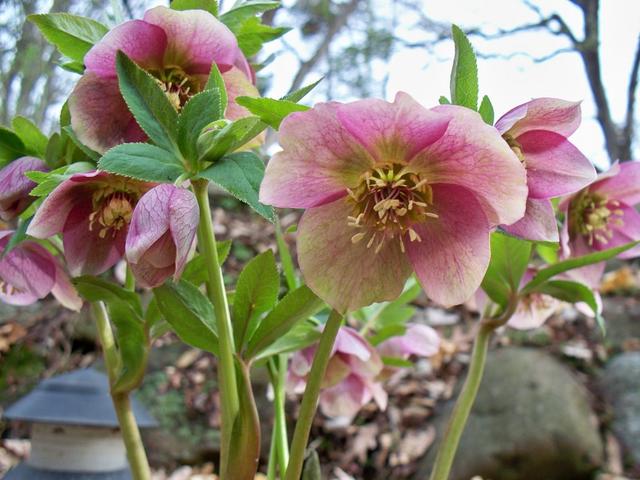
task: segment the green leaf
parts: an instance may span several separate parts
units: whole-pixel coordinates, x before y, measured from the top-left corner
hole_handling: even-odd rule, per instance
[[[279,100],[268,98],[258,98],[243,96],[236,97],[236,103],[246,108],[252,113],[260,118],[264,122],[273,128],[277,130],[285,117],[294,112],[304,111],[309,110],[309,107],[286,100]]]
[[[227,108],[228,104],[228,95],[226,89],[226,85],[223,78],[221,73],[216,63],[212,63],[212,65],[209,77],[205,86],[205,90],[212,90],[217,89],[219,93],[220,97],[220,108],[221,114],[220,118],[223,118]]]
[[[97,277],[89,276],[81,276],[73,279],[72,281],[81,296],[90,302],[103,301],[108,304],[115,302],[121,302],[127,306],[127,311],[129,316],[136,319],[140,323],[142,323],[142,306],[139,298],[137,294],[127,290],[116,284]]]
[[[199,174],[203,178],[208,179],[249,206],[266,219],[273,222],[275,217],[273,209],[269,206],[264,205],[259,202],[258,193],[265,169],[263,161],[254,153],[246,152],[239,152],[227,155]]]
[[[318,453],[314,448],[309,454],[305,461],[304,466],[302,473],[301,480],[322,480],[322,475],[320,463]]]
[[[139,67],[121,51],[118,51],[116,58],[116,67],[121,93],[129,109],[142,129],[155,144],[168,151],[177,153],[178,149],[176,145],[178,114],[154,78]]]
[[[447,105],[451,104],[451,103],[448,98],[444,96],[440,96],[439,99],[439,104],[442,105]]]
[[[18,226],[12,234],[4,248],[0,253],[0,260],[10,252],[14,248],[27,238],[26,231],[31,221],[31,218],[19,222]]]
[[[297,103],[301,100],[317,86],[324,78],[324,77],[308,85],[288,94],[281,98],[281,100],[285,100]]]
[[[0,126],[0,168],[13,160],[28,154],[27,149],[18,135],[12,131],[6,128]]]
[[[259,18],[254,17],[245,21],[235,32],[239,47],[245,56],[252,57],[256,55],[262,48],[263,44],[275,40],[290,31],[291,29],[287,27],[274,27],[263,24]]]
[[[593,312],[600,328],[601,328],[603,335],[606,333],[604,321],[599,311],[600,309],[596,294],[591,288],[581,283],[568,280],[550,280],[536,287],[535,291],[549,295],[566,302],[573,303],[585,302]]]
[[[57,63],[61,68],[72,73],[74,73],[82,75],[84,72],[85,68],[83,63],[82,62],[74,61],[70,61],[62,63]]]
[[[22,141],[26,148],[34,152],[39,158],[44,158],[46,151],[48,139],[33,122],[22,116],[16,116],[11,123],[14,131]]]
[[[472,46],[465,34],[458,26],[452,24],[452,36],[455,46],[455,53],[450,80],[451,100],[454,105],[461,105],[476,110],[478,99],[478,74],[475,54]]]
[[[178,144],[185,159],[194,165],[196,164],[198,159],[197,146],[197,141],[203,129],[210,123],[223,118],[224,114],[224,109],[221,103],[221,98],[220,91],[217,89],[206,90],[195,95],[186,103],[178,120]]]
[[[489,125],[493,125],[494,117],[494,110],[491,102],[488,96],[484,94],[479,108],[479,112],[481,116],[485,123]]]
[[[208,279],[208,273],[205,256],[199,255],[188,262],[182,275],[183,279],[197,286],[204,284]],[[230,240],[216,242],[217,256],[221,266],[227,258],[231,249],[232,244],[232,240]]]
[[[263,320],[249,340],[245,358],[251,358],[255,356],[285,334],[297,323],[308,318],[316,313],[324,307],[324,302],[311,291],[307,286],[303,285],[287,294]]]
[[[195,347],[218,355],[218,338],[215,325],[215,316],[213,306],[209,300],[203,295],[197,287],[182,279],[178,284],[169,281],[153,290],[154,297],[163,316],[180,338],[186,343]]]
[[[558,274],[585,266],[608,260],[618,255],[623,252],[632,248],[640,243],[640,241],[635,241],[621,246],[593,253],[578,257],[571,258],[559,262],[539,270],[532,280],[523,288],[522,293],[527,293],[535,290],[540,285]]]
[[[240,351],[246,339],[250,337],[254,330],[260,315],[270,310],[277,301],[280,284],[280,280],[275,258],[272,250],[268,250],[250,260],[240,274],[237,282],[233,306],[233,328],[236,345],[236,350]]]
[[[557,244],[551,245],[543,243],[537,243],[535,247],[538,254],[544,262],[548,264],[552,264],[557,263],[559,258],[558,255],[559,247]]]
[[[185,171],[181,162],[171,153],[159,147],[143,143],[126,143],[114,147],[106,152],[98,164],[99,168],[106,171],[145,181],[172,183]]]
[[[62,129],[68,136],[75,145],[88,157],[92,160],[96,162],[100,159],[101,155],[88,147],[81,142],[80,141],[70,125],[63,127]]]
[[[236,5],[231,9],[220,16],[220,20],[235,33],[238,28],[247,20],[260,13],[280,7],[280,1],[274,1],[250,0]]]
[[[108,28],[102,24],[89,18],[73,15],[66,13],[51,13],[49,14],[38,14],[30,15],[26,18],[37,26],[48,41],[57,47],[60,52],[71,60],[82,63],[85,55],[93,46],[97,42],[108,32]]]
[[[197,9],[206,11],[217,17],[218,15],[218,4],[216,0],[172,0],[170,5],[173,10],[193,10]]]
[[[319,341],[321,334],[315,323],[308,321],[304,321],[296,324],[283,336],[279,338],[266,348],[256,355],[255,360],[267,358],[282,353],[288,353],[301,350]]]
[[[514,293],[518,292],[520,281],[526,270],[531,256],[532,244],[524,240],[495,231],[491,236],[491,258],[489,266],[482,283],[482,287],[489,297],[500,306],[505,307]]]
[[[121,362],[118,375],[114,383],[111,387],[114,393],[129,392],[138,387],[143,379],[146,367],[149,350],[149,342],[142,322],[137,318],[132,317],[126,303],[121,301],[106,302],[110,319],[115,327],[115,337]]]
[[[215,162],[229,152],[232,152],[246,144],[262,132],[268,126],[257,117],[252,116],[242,118],[230,123],[219,129],[206,129],[200,136],[198,140],[198,150],[200,154],[200,161]]]
[[[415,365],[410,361],[402,358],[394,357],[382,356],[382,361],[385,366],[396,368],[410,368]]]
[[[369,343],[374,346],[376,346],[392,337],[401,336],[406,333],[406,326],[403,324],[396,324],[398,323],[388,325],[378,330],[375,335],[368,338]]]
[[[37,197],[43,197],[48,195],[61,183],[76,173],[84,173],[95,170],[95,166],[86,162],[78,162],[68,166],[64,166],[49,172],[32,171],[24,174],[38,185],[31,190],[30,195]]]

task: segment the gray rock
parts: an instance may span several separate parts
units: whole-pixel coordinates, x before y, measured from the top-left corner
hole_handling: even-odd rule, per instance
[[[603,448],[595,416],[591,410],[588,393],[565,366],[544,352],[522,348],[506,348],[489,354],[484,379],[457,454],[450,480],[468,480],[476,475],[493,480],[587,480],[603,461]],[[433,446],[422,463],[415,478],[420,479],[428,478],[437,448]],[[453,407],[452,400],[444,407],[436,421],[439,434],[443,431]]]
[[[600,383],[604,395],[612,407],[613,415],[612,428],[625,448],[630,467],[640,475],[640,352],[628,352],[615,357],[609,362],[601,376]]]
[[[603,309],[606,322],[607,334],[605,340],[608,346],[615,350],[619,350],[623,348],[625,343],[640,340],[640,302],[633,298],[614,297],[604,299],[604,305]]]

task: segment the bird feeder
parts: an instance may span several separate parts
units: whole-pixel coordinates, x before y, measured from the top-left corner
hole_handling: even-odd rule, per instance
[[[7,473],[4,480],[130,480],[131,476],[124,445],[109,390],[107,376],[92,369],[83,369],[53,377],[42,381],[31,393],[19,400],[5,411],[4,417],[9,420],[31,423],[31,452],[27,460]],[[146,428],[157,426],[156,421],[132,398],[132,408],[139,427]]]

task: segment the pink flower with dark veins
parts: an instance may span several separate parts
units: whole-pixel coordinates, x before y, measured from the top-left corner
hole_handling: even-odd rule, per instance
[[[559,240],[557,223],[550,199],[573,193],[595,180],[596,172],[590,161],[567,139],[579,126],[581,119],[580,103],[550,98],[538,98],[514,108],[498,120],[495,126],[526,168],[529,193],[527,203],[525,216],[516,223],[501,227],[506,231],[514,235],[531,240],[556,242]]]
[[[48,169],[43,161],[37,158],[28,156],[16,159],[1,169],[0,170],[0,219],[4,221],[10,221],[24,211],[36,198],[29,195],[30,192],[37,184],[24,175],[30,171],[47,171]]]
[[[330,360],[323,381],[319,401],[320,410],[329,417],[340,417],[353,418],[361,408],[373,399],[382,411],[387,407],[387,395],[381,384],[377,379],[383,368],[383,364],[380,357],[374,348],[355,330],[349,327],[341,327],[337,335]],[[316,347],[312,346],[297,352],[293,355],[289,366],[288,385],[289,390],[295,393],[303,393],[306,386],[306,378],[310,371]]]
[[[423,357],[429,357],[435,355],[439,352],[440,344],[440,337],[436,330],[426,325],[414,323],[406,323],[406,332],[402,335],[392,337],[377,345],[377,351],[384,357],[390,357],[406,359],[413,355]]]
[[[208,12],[201,10],[178,11],[160,6],[146,11],[143,20],[127,21],[111,30],[84,57],[85,72],[69,98],[72,128],[82,143],[101,153],[120,143],[145,141],[147,137],[135,121],[119,91],[115,60],[118,49],[122,51],[141,67],[154,77],[176,109],[180,110],[191,97],[204,89],[213,64],[217,65],[222,74],[227,90],[229,102],[225,117],[232,120],[249,115],[247,110],[235,103],[234,99],[240,95],[258,96],[258,92],[254,85],[254,74],[247,60],[239,48],[235,36],[225,25]]]
[[[67,274],[56,258],[51,253],[34,241],[27,240],[18,244],[10,251],[0,258],[0,301],[8,304],[22,306],[32,304],[52,293],[61,304],[67,308],[78,311],[82,305],[82,301],[71,283]],[[4,251],[10,239],[14,232],[9,230],[0,230],[0,254]]]
[[[158,286],[171,276],[178,280],[186,264],[198,227],[199,209],[196,199],[191,191],[168,184],[163,184],[151,189],[141,197],[134,210],[126,241],[126,258],[136,279],[141,286],[151,288]]]
[[[318,104],[310,110],[289,115],[282,123],[279,136],[283,151],[276,153],[268,164],[260,192],[260,201],[277,207],[305,209],[298,230],[298,260],[307,285],[338,312],[352,311],[371,303],[397,298],[413,269],[430,299],[447,306],[461,303],[471,296],[481,282],[490,259],[489,234],[496,225],[514,223],[524,215],[527,192],[525,169],[495,128],[485,124],[476,112],[457,106],[441,106],[427,110],[405,93],[399,93],[393,103],[372,99],[345,104],[335,103]]]
[[[65,256],[70,273],[74,276],[86,274],[97,275],[112,267],[123,256],[125,249],[125,240],[135,205],[140,197],[154,185],[116,175],[97,171],[73,175],[53,190],[38,209],[27,230],[28,234],[36,238],[46,239],[61,232]]]

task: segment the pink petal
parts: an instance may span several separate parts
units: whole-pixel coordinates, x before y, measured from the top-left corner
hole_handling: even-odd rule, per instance
[[[522,149],[524,154],[527,172],[527,179],[529,190],[529,196],[533,198],[551,198],[576,192],[594,181],[596,177],[595,169],[589,160],[572,144],[562,136],[555,133],[539,130],[531,130],[516,138]]]
[[[28,156],[19,158],[13,161],[0,170],[0,220],[9,221],[24,211],[36,198],[29,196],[29,193],[37,184],[24,175],[30,171],[47,171],[48,169],[43,161],[37,158]]]
[[[260,202],[282,208],[308,208],[331,202],[347,194],[346,188],[357,186],[363,173],[373,167],[373,160],[366,151],[343,127],[336,117],[337,103],[317,104],[313,109],[303,112],[296,112],[286,117],[282,123],[279,133],[280,143],[284,150],[274,155],[268,163],[260,191]]]
[[[335,355],[331,357],[322,382],[322,388],[329,388],[337,384],[342,381],[351,374],[351,370],[349,364],[343,360],[343,358],[339,355]]]
[[[447,115],[450,119],[449,126],[444,136],[432,145],[421,152],[411,163],[429,179],[431,184],[442,183],[457,185],[474,193],[492,225],[510,224],[520,219],[524,214],[527,195],[526,174],[522,164],[499,134],[496,129],[484,123],[479,114],[463,107],[453,106],[439,106],[433,110]]]
[[[333,351],[349,355],[353,355],[363,361],[368,361],[372,354],[372,348],[364,338],[355,330],[349,327],[341,327],[339,330],[334,343]]]
[[[371,395],[367,389],[362,379],[354,375],[350,375],[341,382],[336,385],[321,392],[319,402],[320,409],[325,416],[332,417],[354,417],[364,405],[370,401]]]
[[[598,288],[606,267],[606,262],[598,262],[600,263],[593,264],[566,272],[567,276],[588,286],[591,288]],[[572,238],[569,244],[570,257],[580,257],[592,253],[596,250],[588,245],[585,239],[582,235],[578,235],[576,238]]]
[[[154,243],[142,256],[137,263],[130,263],[130,267],[139,285],[145,288],[154,288],[161,284],[175,272],[175,246],[168,231],[163,236]]]
[[[151,189],[140,198],[133,212],[127,236],[125,249],[127,260],[133,264],[137,263],[148,250],[169,230],[170,218],[170,200],[175,186],[164,184]]]
[[[535,329],[543,325],[546,320],[553,315],[560,303],[559,301],[548,295],[537,293],[532,293],[519,303],[516,311],[506,324],[510,327],[521,330]]]
[[[184,189],[174,187],[169,208],[169,217],[171,237],[175,246],[175,266],[174,281],[179,279],[185,266],[195,238],[199,221],[199,208],[196,199],[191,191]]]
[[[89,72],[84,74],[76,85],[69,99],[69,106],[72,128],[80,141],[97,152],[102,153],[119,144],[127,142],[141,142],[146,141],[147,137],[138,125],[129,110],[120,93],[116,78],[103,78],[94,73]]]
[[[54,297],[66,308],[76,311],[80,311],[82,307],[83,302],[70,280],[68,275],[60,265],[56,261],[56,276],[55,283],[51,291]]]
[[[581,113],[580,102],[573,102],[552,98],[538,98],[517,107],[506,114],[496,122],[496,127],[502,134],[507,133],[514,138],[533,130],[546,130],[568,138],[579,126],[581,119]]]
[[[347,225],[347,216],[352,214],[352,209],[346,199],[340,199],[329,204],[307,210],[303,215],[298,230],[298,258],[302,272],[307,284],[316,294],[341,313],[352,311],[375,302],[395,299],[402,291],[405,282],[411,272],[411,268],[400,248],[399,241],[387,241],[376,255],[374,245],[367,249],[367,238],[354,244],[351,239],[358,231]]]
[[[490,258],[490,247],[489,242],[490,226],[480,204],[471,191],[452,185],[432,185],[435,210],[439,217],[420,224],[416,224],[414,228],[422,241],[405,241],[408,256],[427,295],[436,302],[444,306],[450,306],[462,303],[473,295],[484,277]]]
[[[384,356],[403,358],[407,358],[412,355],[416,355],[426,357],[435,355],[439,352],[440,344],[440,337],[434,329],[426,325],[411,323],[407,325],[407,329],[404,335],[393,337],[381,343],[377,348],[380,353]]]
[[[419,152],[439,139],[446,131],[449,119],[423,107],[404,92],[399,92],[393,103],[375,99],[362,100],[339,106],[337,110],[337,117],[348,132],[356,138],[378,162],[408,162]]]
[[[235,64],[239,53],[238,45],[234,35],[225,25],[209,13],[202,10],[194,10],[178,11],[160,6],[147,11],[144,16],[144,21],[159,27],[166,33],[167,43],[164,59],[164,66],[180,66],[187,74],[208,74],[213,63],[221,65],[231,66]]]
[[[0,259],[0,282],[5,284],[0,289],[0,300],[11,305],[28,305],[47,295],[54,286],[56,274],[55,260],[49,252],[35,242],[27,241],[17,246]]]
[[[87,73],[91,72],[101,77],[109,77],[113,78],[117,77],[115,60],[118,49],[122,51],[142,68],[147,69],[160,69],[167,44],[167,37],[162,28],[140,20],[131,20],[115,27],[109,32],[86,54],[84,61]]]
[[[640,240],[640,214],[635,208],[622,204],[619,207],[623,214],[620,219],[624,224],[616,227],[612,231],[612,237],[607,244],[601,246],[604,248],[611,248],[623,245],[632,242]],[[640,256],[640,245],[638,245],[618,255],[618,258],[625,259],[634,258]]]
[[[222,74],[228,97],[228,104],[225,117],[231,120],[236,120],[245,117],[252,115],[247,109],[235,103],[236,97],[241,96],[260,97],[259,93],[257,89],[246,75],[236,67],[233,67]]]
[[[615,165],[615,170],[612,176],[601,176],[597,182],[592,186],[592,190],[596,190],[600,193],[627,204],[628,205],[635,205],[640,203],[640,161],[629,161]]]
[[[507,232],[518,237],[534,241],[555,242],[559,241],[558,227],[552,204],[548,199],[537,199],[529,198],[527,200],[525,216],[515,223],[509,226],[500,227]]]

